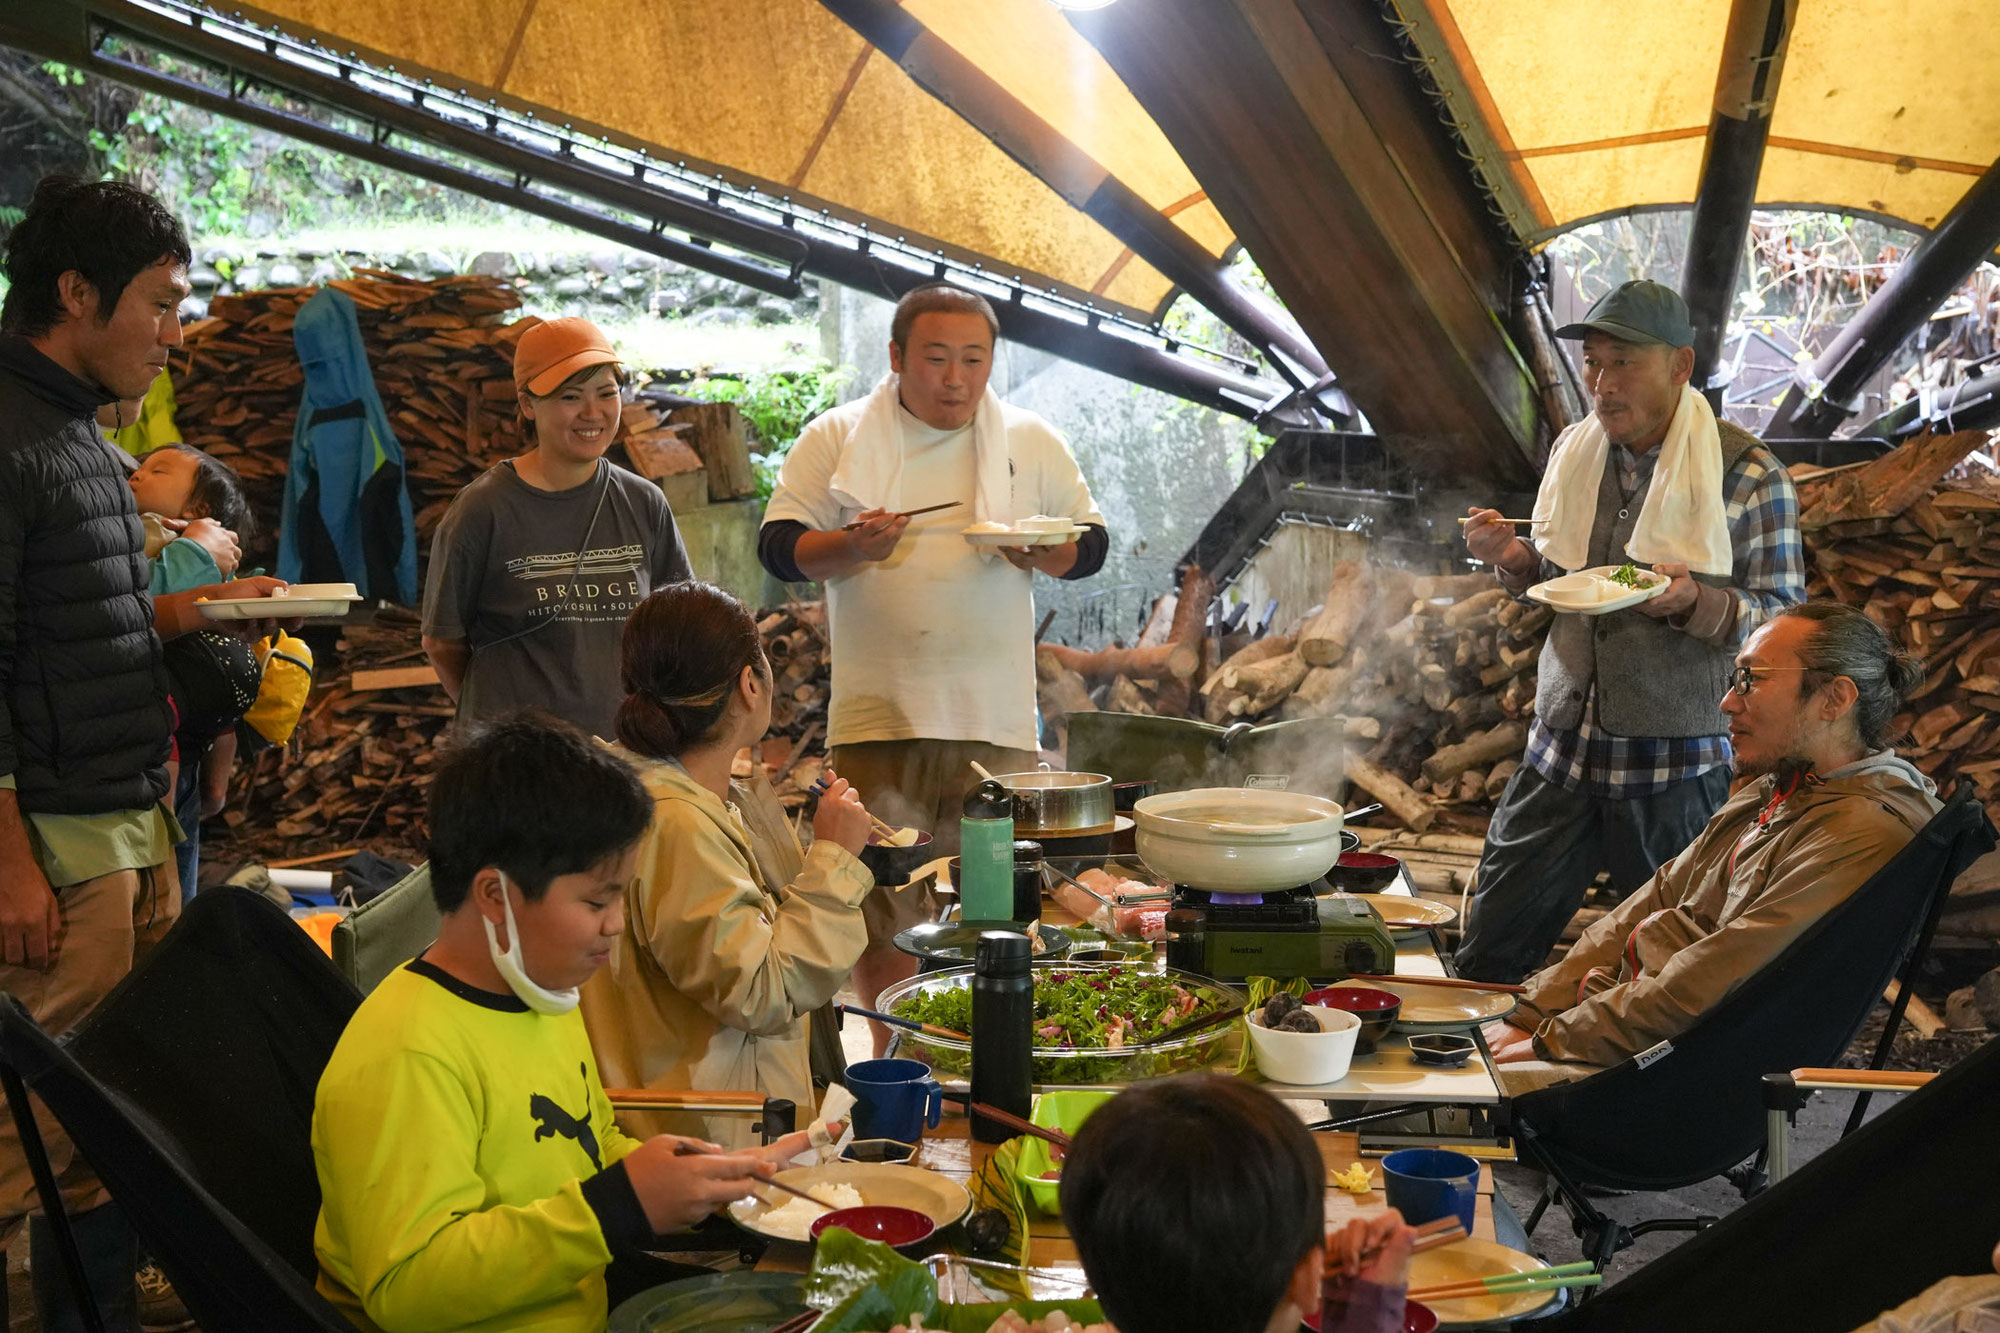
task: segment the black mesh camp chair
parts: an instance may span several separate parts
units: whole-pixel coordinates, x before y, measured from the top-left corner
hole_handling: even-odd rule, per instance
[[[1700,1330],[1704,1333],[1768,1333],[1772,1330],[1822,1330],[1834,1333],[1856,1328],[1947,1276],[1991,1273],[1990,1254],[2000,1231],[2000,1151],[2000,1039],[1987,1044],[1717,1223],[1545,1326],[1550,1333],[1656,1333],[1660,1330]]]
[[[1906,998],[1953,880],[1974,859],[1995,847],[1996,835],[1969,784],[1964,784],[1915,838],[1852,895],[1684,1033],[1586,1079],[1519,1096],[1502,1113],[1524,1161],[1547,1172],[1545,1192],[1527,1222],[1531,1233],[1551,1203],[1562,1203],[1587,1255],[1601,1268],[1638,1235],[1660,1230],[1696,1230],[1715,1221],[1712,1217],[1654,1219],[1627,1226],[1607,1216],[1585,1197],[1585,1186],[1648,1191],[1678,1189],[1728,1172],[1759,1153],[1768,1133],[1761,1078],[1770,1071],[1833,1064],[1846,1049],[1894,976],[1903,982],[1873,1064],[1884,1061]],[[1740,1173],[1738,1184],[1754,1193],[1761,1171]]]
[[[67,1222],[31,1117],[24,1117],[26,1085],[44,1102],[97,1171],[206,1333],[257,1333],[276,1328],[351,1333],[351,1325],[312,1289],[317,1267],[311,1240],[320,1200],[309,1135],[316,1082],[359,998],[309,938],[276,905],[248,890],[222,887],[202,892],[147,960],[62,1044],[52,1040],[11,996],[0,1009],[0,1072],[61,1253],[69,1257]],[[82,1307],[93,1308],[79,1267],[65,1263]]]

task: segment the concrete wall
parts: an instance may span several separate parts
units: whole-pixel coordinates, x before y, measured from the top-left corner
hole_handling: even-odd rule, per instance
[[[753,610],[784,602],[784,586],[768,578],[758,561],[756,550],[764,503],[754,498],[706,504],[690,504],[669,493],[669,499],[696,577],[719,585],[743,599]]]
[[[1172,587],[1174,566],[1220,503],[1233,490],[1251,460],[1251,443],[1263,438],[1247,423],[1026,347],[1001,344],[991,383],[1004,400],[1039,413],[1066,436],[1107,522],[1111,546],[1104,569],[1092,578],[1073,582],[1036,578],[1037,616],[1056,610],[1050,640],[1095,646],[1117,636],[1130,641],[1155,597]],[[830,362],[857,367],[845,396],[858,398],[871,390],[888,368],[887,350],[892,302],[826,283],[819,302],[823,354]]]

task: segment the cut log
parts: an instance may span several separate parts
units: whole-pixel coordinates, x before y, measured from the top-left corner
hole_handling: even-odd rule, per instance
[[[1189,679],[1199,664],[1199,651],[1190,643],[1170,643],[1143,648],[1106,648],[1092,652],[1055,644],[1043,644],[1036,651],[1050,654],[1068,670],[1093,681],[1109,681],[1120,675],[1141,679]]]
[[[1050,645],[1041,645],[1036,654],[1038,698],[1042,716],[1056,732],[1059,744],[1066,739],[1068,715],[1075,712],[1098,710],[1081,675],[1068,668]]]
[[[1374,580],[1367,561],[1353,559],[1340,562],[1335,568],[1321,610],[1307,620],[1297,637],[1298,652],[1308,666],[1322,667],[1334,665],[1346,654],[1351,641],[1372,609]]]
[[[1488,800],[1498,802],[1507,784],[1519,767],[1519,761],[1512,759],[1504,759],[1494,764],[1487,777],[1484,792]]]
[[[1386,811],[1412,831],[1421,833],[1427,830],[1436,819],[1437,811],[1430,801],[1412,789],[1401,779],[1376,763],[1357,754],[1350,753],[1345,759],[1345,772],[1350,781],[1382,803]]]
[[[1282,702],[1297,687],[1308,669],[1301,653],[1291,652],[1252,665],[1225,669],[1223,679],[1225,687],[1237,693],[1227,706],[1233,716],[1252,717]]]
[[[699,402],[675,407],[668,417],[669,424],[689,427],[682,435],[700,457],[708,472],[710,500],[719,501],[753,495],[757,492],[756,476],[750,458],[746,426],[740,409],[732,402]]]
[[[1107,711],[1144,715],[1153,715],[1157,711],[1141,689],[1126,676],[1119,676],[1113,681],[1107,701]]]
[[[441,683],[434,667],[426,666],[355,671],[349,679],[349,688],[358,692],[435,686]]]
[[[1426,601],[1437,598],[1461,599],[1496,588],[1496,576],[1490,573],[1479,572],[1452,575],[1420,577],[1414,580],[1411,589],[1413,598]]]
[[[1492,763],[1504,758],[1518,758],[1525,746],[1527,727],[1518,721],[1507,721],[1461,743],[1439,751],[1423,763],[1423,771],[1435,785],[1454,780],[1467,769]]]

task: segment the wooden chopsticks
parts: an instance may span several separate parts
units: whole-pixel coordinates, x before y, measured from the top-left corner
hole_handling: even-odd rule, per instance
[[[894,517],[909,518],[960,506],[963,502],[959,501],[952,501],[939,504],[927,506],[907,511],[901,511],[889,516]],[[858,521],[844,525],[843,530],[854,530],[864,525]]]
[[[1070,1136],[1059,1131],[1034,1124],[1030,1121],[985,1103],[968,1100],[966,1104],[969,1112],[1029,1135],[1040,1138],[1065,1150],[1072,1146],[1072,1140]]]
[[[1490,521],[1512,525],[1533,524],[1536,520],[1529,518],[1516,518],[1498,517]],[[1458,518],[1457,522],[1462,526],[1474,521],[1472,516]]]
[[[1528,993],[1528,988],[1520,985],[1481,982],[1457,978],[1399,975],[1352,974],[1344,980],[1362,982],[1409,984],[1520,995]]]
[[[1519,1273],[1504,1273],[1411,1289],[1406,1293],[1409,1299],[1430,1302],[1490,1295],[1500,1296],[1598,1285],[1603,1280],[1589,1260]]]
[[[817,1309],[809,1308],[772,1327],[767,1333],[802,1333],[818,1322],[823,1312]]]
[[[827,1211],[836,1211],[835,1206],[815,1197],[806,1191],[772,1178],[759,1178],[755,1180],[756,1185],[772,1188],[805,1200]],[[722,1155],[721,1151],[698,1146],[689,1140],[683,1140],[676,1148],[676,1155]]]
[[[928,1035],[959,1041],[969,1042],[971,1037],[967,1034],[940,1026],[901,1017],[855,1005],[842,1003],[834,1006],[839,1012],[855,1014],[859,1016],[921,1032]]]
[[[1467,1234],[1455,1215],[1449,1215],[1415,1227],[1417,1238],[1412,1247],[1413,1254],[1455,1243],[1466,1238]],[[1378,1255],[1383,1247],[1375,1246],[1363,1251],[1361,1258],[1364,1263]],[[1327,1277],[1339,1275],[1344,1270],[1338,1267],[1328,1269]]]

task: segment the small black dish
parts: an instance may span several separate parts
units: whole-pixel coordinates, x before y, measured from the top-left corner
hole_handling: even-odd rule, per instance
[[[1420,1063],[1442,1067],[1456,1067],[1465,1064],[1476,1051],[1476,1043],[1469,1037],[1440,1034],[1413,1036],[1407,1040],[1413,1056]]]
[[[920,831],[917,841],[906,847],[871,841],[862,848],[859,858],[870,871],[878,885],[884,887],[900,887],[909,883],[911,875],[916,869],[934,858],[932,834]]]

